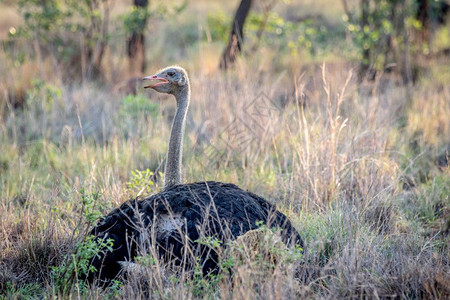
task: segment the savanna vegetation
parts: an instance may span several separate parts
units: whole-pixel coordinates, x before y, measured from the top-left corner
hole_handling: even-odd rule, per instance
[[[0,11],[0,299],[68,298],[109,299],[161,298],[168,299],[224,298],[229,299],[361,298],[446,299],[450,297],[449,239],[450,225],[450,177],[448,161],[450,146],[450,85],[448,1],[407,0],[326,0],[254,1],[245,22],[241,50],[226,71],[218,67],[229,38],[233,16],[240,1],[221,1],[1,0]],[[192,90],[184,147],[183,175],[185,182],[215,180],[235,183],[266,198],[289,217],[305,242],[304,250],[285,248],[270,229],[263,226],[253,235],[237,241],[221,253],[220,272],[204,276],[198,268],[182,273],[150,254],[138,258],[141,267],[126,282],[116,281],[107,288],[89,285],[81,279],[89,270],[88,260],[102,247],[87,234],[100,217],[130,198],[152,194],[161,190],[164,161],[175,104],[172,98],[143,89],[138,78],[171,64],[180,64],[189,71]],[[223,245],[213,238],[201,242],[217,250]]]

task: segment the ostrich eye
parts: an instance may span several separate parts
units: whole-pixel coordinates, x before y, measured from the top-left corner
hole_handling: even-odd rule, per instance
[[[172,77],[176,74],[173,72],[168,72],[168,74],[167,72],[168,76]]]

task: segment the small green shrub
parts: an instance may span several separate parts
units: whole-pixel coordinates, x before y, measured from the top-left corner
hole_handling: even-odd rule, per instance
[[[0,300],[7,299],[36,299],[37,294],[38,295],[42,295],[43,293],[43,289],[41,285],[37,283],[33,283],[18,285],[13,285],[12,283],[8,282],[6,284],[6,290],[4,291],[4,295],[0,295]]]
[[[88,274],[97,270],[89,263],[93,257],[97,256],[102,251],[112,251],[113,243],[113,239],[99,240],[90,235],[85,237],[75,244],[73,252],[67,256],[65,260],[58,266],[52,267],[51,277],[54,283],[55,290],[61,295],[70,295],[75,290],[82,294],[87,293],[87,283],[79,278],[86,278]],[[91,193],[87,193],[85,189],[81,189],[80,192],[82,205],[80,227],[89,227],[103,215],[98,204],[101,194],[97,192]]]
[[[93,266],[89,264],[90,260],[100,253],[101,249],[105,249],[108,251],[112,251],[113,243],[111,238],[105,241],[96,240],[94,236],[87,236],[84,240],[76,244],[74,253],[72,254],[59,266],[52,267],[52,272],[51,276],[53,280],[55,288],[61,295],[70,295],[74,288],[83,294],[87,292],[87,283],[86,283],[78,278],[86,277],[90,272],[98,271]]]
[[[154,257],[149,254],[141,256],[136,256],[135,259],[135,263],[144,266],[154,266],[157,262],[157,261]]]
[[[91,194],[87,194],[84,188],[80,190],[81,198],[81,202],[83,206],[82,209],[82,214],[85,220],[89,224],[91,224],[98,220],[103,214],[100,209],[103,208],[98,206],[98,201],[101,196],[101,194],[97,192],[95,192]]]
[[[205,276],[203,273],[199,258],[198,258],[195,266],[192,281],[188,282],[188,286],[192,288],[192,292],[194,296],[198,297],[209,298],[213,296],[217,292],[218,288],[224,274],[220,273],[216,274],[210,273]]]
[[[148,117],[155,119],[159,112],[159,104],[150,101],[143,95],[139,94],[137,95],[129,95],[125,97],[122,101],[120,110],[120,114],[121,118],[137,119],[141,116]]]
[[[209,236],[205,236],[200,239],[196,240],[195,242],[208,247],[214,250],[218,250],[221,246],[222,242],[218,239],[214,237]]]
[[[151,194],[152,191],[153,193],[154,183],[151,178],[154,176],[153,172],[148,169],[142,171],[138,170],[132,171],[132,176],[128,182],[127,181],[127,186],[130,191],[135,197],[139,197],[140,195],[147,194]]]

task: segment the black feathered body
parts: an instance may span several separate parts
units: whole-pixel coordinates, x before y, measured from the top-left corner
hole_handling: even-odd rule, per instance
[[[91,281],[95,278],[106,280],[114,279],[120,272],[121,268],[120,261],[133,261],[135,256],[142,254],[142,245],[149,242],[156,248],[160,257],[174,261],[178,261],[178,265],[191,266],[194,261],[199,261],[205,274],[217,267],[217,254],[210,247],[199,242],[204,237],[214,237],[224,244],[250,230],[258,228],[261,223],[273,227],[278,227],[282,229],[282,235],[287,245],[294,243],[302,245],[302,241],[299,235],[285,215],[276,210],[274,206],[262,198],[250,192],[243,190],[232,184],[208,181],[195,183],[176,185],[164,191],[141,200],[131,200],[124,203],[101,220],[91,232],[98,239],[112,239],[114,251],[104,251],[90,262],[98,271],[89,275]],[[190,246],[191,259],[186,259],[186,245]]]

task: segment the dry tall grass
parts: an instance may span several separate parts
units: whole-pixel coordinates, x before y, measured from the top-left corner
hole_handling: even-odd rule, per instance
[[[148,295],[172,298],[176,297],[189,298],[207,293],[212,297],[243,298],[285,298],[301,296],[327,298],[366,297],[439,298],[448,295],[448,226],[448,167],[437,167],[432,157],[448,144],[448,88],[428,99],[430,90],[422,86],[414,88],[412,99],[405,97],[405,91],[400,87],[370,96],[361,96],[350,72],[343,78],[341,69],[318,67],[321,84],[311,87],[308,81],[316,78],[299,77],[295,80],[296,92],[284,97],[277,95],[283,81],[292,82],[286,75],[277,80],[264,73],[248,79],[251,66],[242,65],[231,75],[192,73],[193,94],[185,148],[184,176],[186,181],[213,180],[229,181],[261,194],[274,203],[294,221],[306,244],[303,261],[291,271],[278,267],[278,262],[261,276],[237,265],[233,279],[222,274],[217,286],[211,287],[200,279],[194,280],[188,275],[178,278],[160,261],[122,287],[122,296],[135,297]],[[102,195],[97,204],[105,213],[133,195],[126,185],[134,169],[159,169],[166,151],[170,119],[173,114],[173,100],[150,94],[149,99],[159,104],[155,109],[126,116],[122,95],[89,85],[74,88],[63,86],[53,88],[61,91],[48,96],[53,87],[47,85],[34,90],[36,99],[25,111],[11,111],[2,123],[1,228],[1,285],[4,292],[18,291],[38,282],[46,295],[54,294],[48,268],[62,262],[88,226],[80,223],[82,206],[79,191],[82,187],[89,193],[98,192]],[[243,144],[237,138],[232,146],[223,141],[232,138],[235,124],[250,142]],[[421,153],[411,155],[405,151],[419,151],[402,143],[416,139]],[[416,172],[426,172],[432,179],[421,186]],[[413,186],[401,184],[408,175],[414,182]],[[429,170],[414,170],[419,161]],[[104,292],[92,290],[92,297],[102,297]],[[211,147],[224,159],[208,154]],[[399,128],[400,119],[408,119],[407,126]],[[154,192],[161,188],[157,176]],[[259,107],[259,115],[251,110]]]

